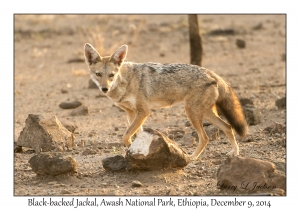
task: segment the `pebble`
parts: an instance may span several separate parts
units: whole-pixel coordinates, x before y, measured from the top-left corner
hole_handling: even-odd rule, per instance
[[[73,109],[78,107],[82,105],[82,102],[78,101],[75,101],[71,102],[63,102],[59,104],[59,107],[63,109]]]
[[[132,187],[141,187],[144,185],[139,181],[132,181]]]
[[[61,194],[71,194],[71,192],[67,190],[63,189],[61,192]]]
[[[245,41],[241,39],[237,39],[236,42],[236,46],[237,44],[238,48],[245,48],[246,46],[246,42]]]
[[[53,185],[57,184],[57,181],[52,181],[47,183],[49,184],[47,185]]]
[[[90,111],[88,107],[84,105],[80,106],[73,110],[70,114],[72,116],[88,115],[89,115]]]

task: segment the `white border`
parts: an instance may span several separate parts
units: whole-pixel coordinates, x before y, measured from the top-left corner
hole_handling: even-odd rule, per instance
[[[287,108],[287,156],[288,160],[287,171],[287,197],[238,197],[239,199],[248,201],[263,200],[271,200],[272,207],[288,207],[298,206],[298,197],[296,191],[299,191],[299,180],[295,177],[299,171],[297,144],[298,140],[297,130],[298,122],[296,121],[298,113],[299,105],[297,80],[299,54],[295,52],[299,51],[299,13],[296,11],[297,5],[292,2],[260,1],[195,1],[161,1],[153,0],[148,2],[142,1],[137,2],[133,1],[96,1],[92,0],[86,1],[64,1],[60,0],[44,1],[36,1],[28,0],[26,1],[11,1],[1,3],[1,40],[1,58],[2,64],[1,68],[4,73],[1,77],[1,94],[2,98],[1,115],[2,116],[1,127],[2,136],[1,141],[1,183],[0,200],[2,209],[10,209],[16,207],[28,208],[27,203],[29,197],[13,197],[13,190],[13,122],[13,65],[14,61],[13,46],[13,14],[18,13],[73,13],[77,14],[88,13],[124,13],[129,14],[136,13],[140,14],[145,13],[160,13],[164,14],[171,13],[179,13],[183,14],[188,13],[212,13],[216,14],[221,13],[278,13],[287,13],[287,97],[288,101]],[[216,197],[220,200],[228,200],[229,197]],[[214,197],[203,197],[207,201]],[[108,200],[116,198],[104,197]],[[152,197],[142,197],[146,200]]]

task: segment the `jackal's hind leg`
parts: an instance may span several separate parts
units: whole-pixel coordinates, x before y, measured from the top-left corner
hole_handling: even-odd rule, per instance
[[[207,111],[204,116],[204,118],[216,126],[223,131],[228,138],[231,144],[232,149],[231,151],[227,153],[227,155],[232,156],[238,156],[239,154],[239,148],[236,141],[232,127],[227,123],[220,118],[218,114],[215,106],[213,106],[211,110]]]

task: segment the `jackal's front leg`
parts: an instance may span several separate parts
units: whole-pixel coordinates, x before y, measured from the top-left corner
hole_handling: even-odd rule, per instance
[[[132,144],[131,138],[137,131],[142,125],[145,121],[149,115],[150,114],[148,109],[144,109],[146,110],[139,110],[135,118],[132,123],[129,127],[125,133],[122,138],[123,142],[124,143],[126,147],[130,146],[131,142]]]

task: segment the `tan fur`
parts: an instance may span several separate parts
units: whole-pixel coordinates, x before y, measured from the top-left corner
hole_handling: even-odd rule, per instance
[[[121,46],[112,56],[101,57],[90,44],[85,44],[85,58],[90,70],[91,77],[101,90],[120,107],[126,111],[130,125],[122,138],[125,145],[128,146],[131,144],[131,137],[137,132],[142,131],[142,126],[149,115],[151,108],[166,107],[183,101],[187,117],[190,121],[197,132],[199,139],[199,143],[191,158],[196,159],[204,149],[208,142],[208,138],[204,130],[202,122],[204,118],[223,130],[230,141],[232,149],[228,154],[237,156],[239,153],[239,148],[236,142],[232,126],[240,136],[244,137],[248,130],[247,124],[244,117],[240,103],[235,93],[227,83],[220,77],[213,72],[202,67],[186,64],[173,64],[141,63],[125,62],[128,48],[126,45]],[[229,123],[222,120],[217,113],[217,106],[222,112],[227,119]]]

